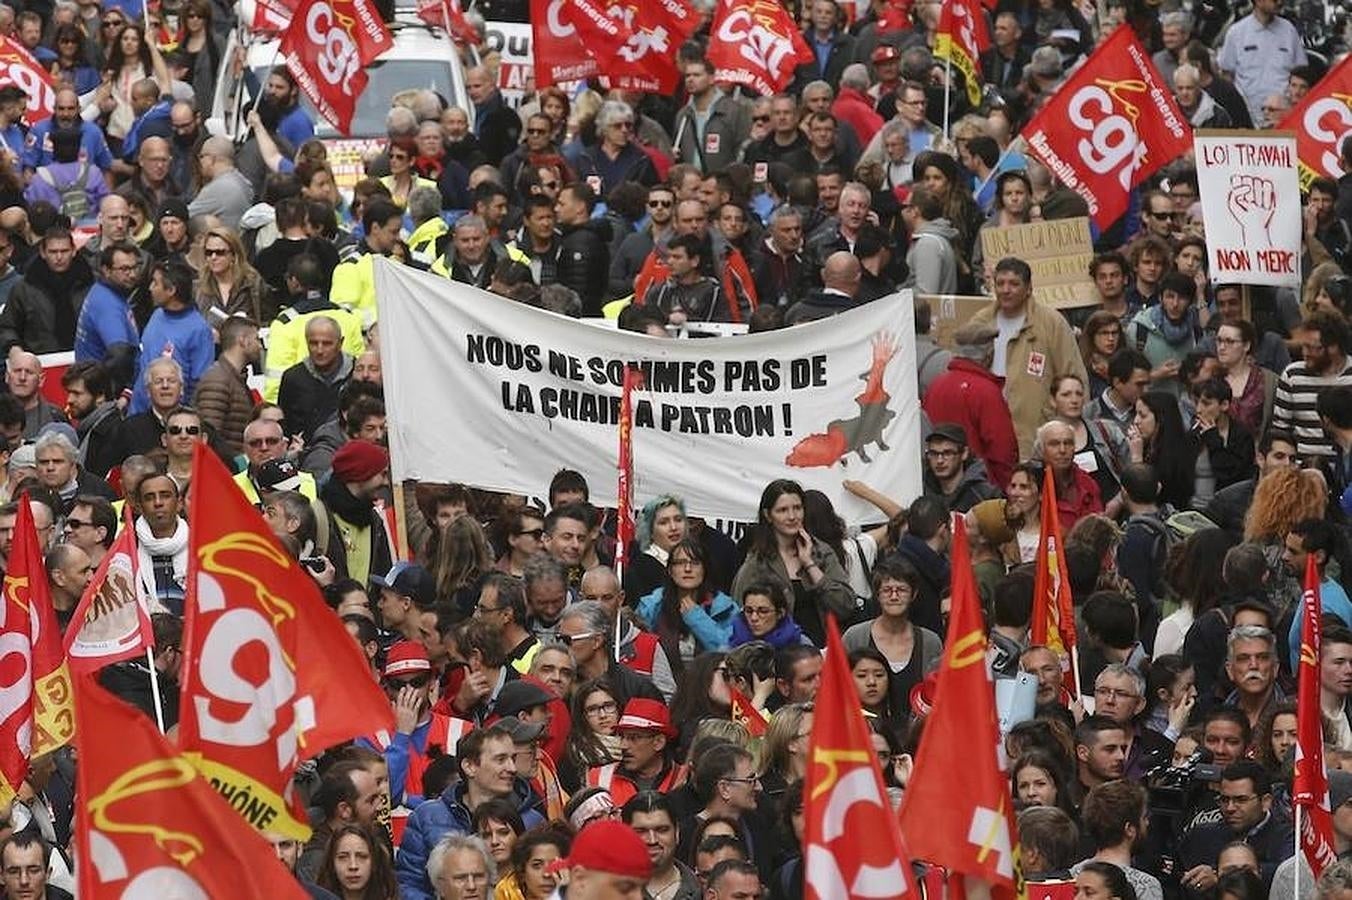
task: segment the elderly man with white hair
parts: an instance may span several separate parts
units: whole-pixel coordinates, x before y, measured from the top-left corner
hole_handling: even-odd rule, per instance
[[[499,165],[504,157],[518,146],[522,129],[522,122],[516,111],[507,106],[502,97],[493,73],[480,65],[466,71],[465,78],[467,94],[474,107],[473,132],[478,138],[480,147],[489,162],[494,165]]]
[[[485,842],[477,836],[452,833],[442,838],[432,849],[428,857],[427,872],[436,893],[437,900],[486,900],[498,876],[495,862]]]
[[[1034,444],[1034,456],[1051,470],[1055,483],[1057,506],[1063,533],[1069,531],[1075,522],[1086,515],[1103,512],[1104,506],[1099,488],[1093,478],[1075,463],[1075,431],[1071,425],[1058,419],[1045,423],[1037,429]]]
[[[1195,128],[1230,128],[1232,123],[1229,113],[1222,107],[1201,87],[1201,72],[1189,62],[1176,67],[1173,74],[1173,83],[1175,96],[1184,115]]]
[[[860,144],[867,146],[884,124],[884,119],[875,111],[873,102],[868,93],[871,82],[867,67],[861,63],[852,63],[844,69],[839,85],[839,91],[829,110],[839,120],[852,128]]]
[[[98,496],[110,500],[116,499],[116,494],[104,480],[83,469],[78,463],[79,451],[73,439],[74,430],[68,425],[56,424],[47,427],[38,438],[34,447],[38,480],[42,485],[60,498],[63,506],[62,513],[68,512],[76,497],[81,495]]]
[[[615,100],[604,101],[595,118],[597,143],[585,149],[578,157],[576,168],[580,179],[587,182],[599,196],[604,196],[621,183],[629,181],[651,186],[658,182],[656,171],[647,155],[634,140],[637,127],[636,113],[629,104]]]

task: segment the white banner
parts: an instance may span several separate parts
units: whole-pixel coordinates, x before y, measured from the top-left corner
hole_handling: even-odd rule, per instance
[[[514,108],[519,107],[526,93],[534,90],[533,69],[532,30],[530,24],[498,21],[484,21],[484,50],[499,52],[499,88],[505,103]]]
[[[830,319],[783,330],[739,337],[675,340],[601,328],[500,298],[459,283],[377,259],[375,277],[393,476],[539,495],[559,468],[577,468],[587,479],[595,505],[615,506],[620,388],[626,364],[638,365],[646,379],[634,398],[635,505],[665,491],[682,495],[691,515],[754,522],[762,489],[775,478],[789,478],[825,493],[848,523],[880,520],[879,511],[842,490],[843,479],[858,479],[905,505],[921,493],[919,410],[911,297],[907,291]]]
[[[1209,131],[1195,133],[1195,153],[1206,232],[1211,281],[1267,285],[1293,285],[1299,283],[1302,230],[1301,205],[1295,134],[1289,132]]]

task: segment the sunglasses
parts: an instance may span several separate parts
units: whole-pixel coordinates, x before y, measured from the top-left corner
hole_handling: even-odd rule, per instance
[[[204,248],[204,254],[209,257],[222,257],[230,255],[231,251],[227,248]]]
[[[185,434],[192,436],[198,436],[201,432],[201,427],[195,425],[189,426],[171,425],[166,428],[168,434],[175,436]]]
[[[669,208],[673,205],[673,201],[669,200],[649,200],[647,205],[651,208]]]
[[[261,438],[250,439],[246,443],[248,447],[257,448],[268,446],[274,446],[281,443],[283,439],[278,437],[265,437]]]
[[[575,635],[569,635],[561,633],[557,635],[558,640],[567,646],[571,647],[574,642],[590,638],[597,637],[599,633],[591,632],[586,632]]]
[[[387,691],[397,691],[405,687],[420,688],[424,687],[430,682],[430,676],[423,676],[411,679],[389,679],[385,681],[385,687]]]
[[[541,538],[544,532],[543,528],[534,529],[514,532],[518,536],[524,536],[528,535],[538,540]]]

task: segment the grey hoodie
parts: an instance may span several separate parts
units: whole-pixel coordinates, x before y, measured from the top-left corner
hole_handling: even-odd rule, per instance
[[[957,289],[957,264],[952,242],[959,234],[945,217],[921,223],[916,229],[906,260],[910,273],[904,286],[914,288],[918,294],[954,294]]]

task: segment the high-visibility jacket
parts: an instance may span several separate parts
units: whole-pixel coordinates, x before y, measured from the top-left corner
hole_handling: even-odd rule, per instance
[[[391,800],[395,804],[404,803],[412,807],[423,797],[423,776],[433,761],[441,756],[454,756],[460,739],[474,729],[474,722],[433,712],[430,722],[415,729],[411,735],[381,731],[361,741],[378,750],[385,756],[389,775]]]
[[[620,763],[611,763],[603,765],[590,767],[585,780],[588,786],[603,787],[609,791],[615,806],[620,807],[639,792],[639,788],[630,776],[620,771]],[[684,765],[672,765],[651,789],[664,794],[685,783],[687,771]]]
[[[305,327],[310,319],[320,315],[327,316],[338,322],[343,338],[343,351],[354,357],[365,351],[363,320],[360,314],[325,301],[317,296],[282,310],[269,326],[265,363],[266,369],[263,397],[276,404],[282,376],[287,369],[304,359],[309,354],[305,336]]]
[[[256,505],[262,501],[248,470],[233,475],[233,479],[250,503]],[[312,473],[301,471],[299,492],[309,500],[314,501],[317,497],[317,485]]]

